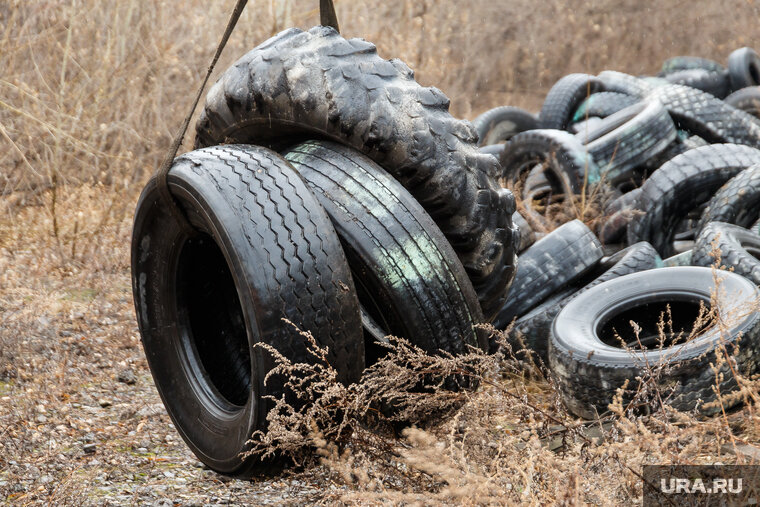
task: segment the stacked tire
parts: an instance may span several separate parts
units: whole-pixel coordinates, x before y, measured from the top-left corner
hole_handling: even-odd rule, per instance
[[[507,332],[509,349],[548,367],[570,412],[592,418],[606,411],[619,389],[625,409],[639,409],[651,402],[644,391],[668,390],[667,402],[677,409],[715,413],[717,391],[725,395],[738,389],[736,374],[752,375],[758,372],[755,350],[760,344],[756,313],[760,265],[760,57],[748,47],[731,52],[726,66],[704,58],[678,57],[665,61],[658,76],[635,76],[613,71],[563,76],[550,90],[532,128],[529,122],[514,122],[515,108],[502,106],[475,120],[482,140],[504,140],[504,144],[480,147],[500,160],[502,183],[516,194],[519,208],[513,221],[521,223],[518,266],[514,284],[494,324]],[[720,399],[725,408],[740,398]],[[729,326],[719,333],[714,323],[720,321]],[[499,112],[504,111],[506,126],[498,125]],[[710,362],[723,365],[717,373],[709,367]],[[718,361],[719,348],[731,358]],[[708,267],[725,268],[714,277]],[[498,136],[483,126],[490,124]]]
[[[254,432],[267,430],[267,415],[278,398],[300,403],[279,375],[267,376],[277,362],[272,349],[294,363],[315,363],[303,331],[310,333],[343,383],[358,382],[363,371],[388,349],[381,346],[387,334],[404,338],[430,354],[459,354],[471,347],[487,348],[487,337],[475,327],[494,318],[505,303],[515,270],[519,233],[511,220],[516,206],[511,193],[499,185],[500,165],[493,156],[478,151],[476,130],[469,123],[450,116],[448,99],[438,89],[419,86],[405,63],[380,58],[371,42],[344,38],[331,28],[317,27],[308,31],[289,29],[258,46],[229,68],[211,89],[196,128],[196,149],[177,158],[167,177],[172,200],[167,202],[154,179],[145,187],[136,210],[132,243],[133,292],[143,345],[158,391],[179,433],[202,462],[220,473],[243,477],[271,467],[279,460],[244,456]]]

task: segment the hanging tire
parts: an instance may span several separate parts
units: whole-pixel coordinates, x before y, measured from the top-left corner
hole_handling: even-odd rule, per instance
[[[549,91],[539,114],[539,122],[542,129],[549,129],[566,130],[572,121],[574,113],[578,107],[588,96],[602,90],[601,82],[596,77],[585,74],[569,74],[560,79]]]
[[[358,381],[364,367],[364,347],[358,301],[348,264],[328,216],[295,171],[277,154],[260,147],[226,146],[193,151],[177,158],[168,175],[171,192],[196,230],[195,234],[186,233],[164,206],[154,179],[146,186],[137,205],[132,240],[132,280],[136,312],[144,349],[157,389],[179,433],[201,462],[221,473],[243,477],[272,464],[253,458],[241,458],[254,431],[266,429],[266,415],[275,403],[267,397],[283,395],[283,379],[276,375],[264,381],[276,362],[269,352],[255,345],[268,344],[293,362],[314,363],[303,336],[283,319],[312,334],[319,346],[328,348],[328,358],[343,384]]]
[[[710,222],[704,229],[698,237],[694,247],[692,261],[694,265],[709,267],[715,265],[717,260],[719,266],[729,269],[735,273],[743,276],[760,286],[760,261],[757,256],[760,255],[760,235],[746,228],[722,222]],[[719,259],[715,259],[713,255],[714,247],[718,247],[716,253],[719,253]]]
[[[501,143],[510,139],[518,133],[539,128],[538,120],[534,115],[523,109],[517,107],[507,106],[501,106],[487,111],[475,118],[472,123],[478,135],[478,145],[483,146]]]
[[[579,281],[574,283],[573,288],[568,288],[554,295],[516,321],[509,339],[516,344],[522,343],[529,349],[534,351],[543,361],[547,361],[547,353],[551,330],[551,326],[558,313],[572,300],[584,292],[606,281],[633,273],[660,267],[662,262],[659,256],[652,246],[645,242],[641,242],[626,248],[608,257],[602,258],[597,265]]]
[[[600,171],[603,179],[612,186],[631,179],[634,175],[634,170],[662,152],[676,139],[676,128],[668,113],[658,101],[648,101],[637,103],[606,118],[598,127],[587,134],[578,134]]]
[[[731,367],[746,377],[758,372],[757,359],[760,349],[760,313],[747,310],[755,305],[760,294],[757,287],[743,277],[732,273],[697,267],[673,267],[641,272],[610,280],[585,292],[566,305],[553,321],[549,353],[549,362],[562,398],[569,411],[581,417],[593,419],[606,411],[618,389],[629,383],[623,394],[624,408],[631,401],[640,379],[646,375],[646,366],[668,365],[662,376],[653,378],[667,403],[678,410],[691,411],[697,408],[706,415],[721,411],[720,407],[704,407],[703,403],[715,401],[716,375],[710,364],[716,364],[715,349],[724,346],[730,354],[738,349],[734,357],[719,367],[722,378],[719,387],[725,404],[740,401],[727,395],[738,388]],[[692,331],[701,303],[708,305],[715,288],[715,276],[720,282],[715,309],[727,332],[721,337],[721,326],[713,326],[686,342],[673,343],[674,335],[682,330],[687,335]],[[673,333],[666,335],[662,348],[658,347],[659,321],[669,305]],[[641,329],[637,339],[630,321],[636,322]],[[621,347],[617,336],[629,344],[630,351]],[[640,341],[647,348],[634,347]]]
[[[678,56],[668,59],[663,64],[660,73],[661,76],[666,76],[675,72],[687,70],[700,69],[712,72],[724,72],[727,70],[720,64],[712,60],[700,57],[686,56]]]
[[[534,244],[520,256],[516,277],[510,291],[508,300],[500,310],[493,324],[498,329],[506,329],[514,318],[523,315],[554,293],[578,279],[595,266],[603,255],[602,247],[592,232],[580,220],[574,220],[559,227]]]
[[[738,225],[744,228],[750,228],[760,217],[760,165],[754,165],[742,171],[732,178],[719,189],[711,199],[702,214],[696,230],[702,231],[707,224],[715,221]]]
[[[659,100],[668,111],[676,125],[678,129],[687,131],[704,139],[710,143],[727,143],[742,144],[752,146],[760,146],[760,124],[750,115],[731,106],[707,93],[682,85],[669,85],[654,89],[647,97]]]
[[[752,87],[743,88],[734,92],[724,99],[725,103],[735,108],[743,111],[751,115],[756,118],[760,118],[760,86],[750,86]]]
[[[591,95],[584,100],[576,110],[573,116],[573,123],[583,121],[587,118],[596,117],[605,118],[637,103],[639,99],[633,96],[627,94],[616,92],[599,92]]]
[[[331,27],[315,27],[306,32],[293,28],[282,32],[251,51],[226,71],[208,93],[205,106],[196,126],[196,147],[232,142],[254,143],[278,150],[309,139],[326,139],[347,145],[367,155],[403,184],[430,214],[454,248],[468,273],[487,318],[500,308],[513,275],[516,235],[509,218],[515,210],[512,194],[496,182],[500,167],[494,157],[477,152],[477,134],[470,123],[453,118],[448,111],[449,99],[437,88],[423,88],[414,79],[412,71],[400,60],[381,60],[373,44],[359,39],[344,39]]]
[[[299,173],[330,217],[346,254],[361,305],[383,331],[383,336],[390,335],[404,338],[431,354],[446,353],[457,354],[466,351],[466,345],[477,346],[487,349],[486,336],[479,343],[475,325],[482,323],[483,319],[477,297],[464,269],[440,230],[411,194],[375,162],[355,150],[336,143],[324,141],[307,141],[288,150],[285,157]],[[374,349],[372,340],[368,349]]]
[[[637,207],[645,213],[635,217],[628,226],[628,240],[631,244],[640,241],[649,241],[663,258],[670,257],[674,252],[672,243],[674,239],[676,226],[692,210],[707,202],[722,185],[744,169],[760,162],[760,150],[746,146],[729,144],[709,145],[691,150],[672,159],[657,170],[642,185]]]
[[[719,72],[702,69],[691,69],[689,70],[683,70],[668,74],[665,78],[669,83],[688,86],[708,93],[719,99],[725,98],[730,92],[731,88],[728,73],[724,71]]]
[[[728,62],[728,68],[730,77],[731,85],[734,90],[738,90],[747,87],[760,85],[760,56],[752,48],[744,47],[734,51],[729,55]]]

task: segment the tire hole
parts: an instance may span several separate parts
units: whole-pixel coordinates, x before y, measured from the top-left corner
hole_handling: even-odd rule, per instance
[[[210,235],[202,234],[186,241],[180,253],[177,271],[177,304],[181,334],[184,345],[181,350],[196,357],[189,358],[191,381],[204,383],[214,387],[210,394],[220,396],[228,403],[237,406],[243,406],[247,403],[251,386],[251,357],[244,317],[232,274],[222,252]]]
[[[692,335],[700,334],[710,327],[709,302],[705,300],[703,308],[698,300],[675,300],[645,303],[634,306],[607,316],[600,324],[598,331],[599,338],[605,344],[622,348],[624,343],[626,348],[637,349],[650,349],[659,348],[661,341],[664,348],[686,341]],[[638,335],[632,322],[639,327]]]

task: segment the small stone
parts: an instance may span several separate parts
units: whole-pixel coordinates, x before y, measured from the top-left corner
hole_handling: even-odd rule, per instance
[[[117,377],[117,380],[128,385],[134,385],[137,380],[135,373],[130,369],[125,369],[120,372]]]
[[[47,422],[47,417],[41,414],[36,417],[36,421],[41,424],[43,424]]]
[[[97,447],[95,443],[88,443],[83,446],[83,449],[86,454],[94,454],[96,451],[96,447]]]
[[[175,476],[175,474],[169,471],[164,471],[163,474],[165,477],[170,478],[174,478]]]
[[[112,403],[110,400],[104,398],[104,399],[99,400],[99,405],[103,408],[111,407]]]

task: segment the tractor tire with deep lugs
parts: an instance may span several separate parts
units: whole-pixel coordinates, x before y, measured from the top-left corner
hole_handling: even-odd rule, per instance
[[[193,151],[177,158],[168,174],[169,189],[195,230],[188,232],[168,210],[154,179],[149,182],[138,201],[132,239],[132,282],[138,323],[146,356],[157,388],[178,432],[202,462],[220,473],[242,476],[266,469],[272,462],[242,456],[254,431],[266,429],[266,417],[274,402],[267,396],[288,396],[280,374],[264,379],[275,364],[274,356],[257,344],[270,345],[294,363],[315,363],[301,330],[310,332],[319,346],[326,347],[328,360],[338,373],[338,379],[346,384],[359,380],[364,366],[364,345],[358,301],[348,264],[330,219],[295,170],[279,154],[260,147],[226,146]]]
[[[360,39],[344,39],[332,28],[316,27],[306,32],[296,29],[286,30],[251,51],[226,71],[209,92],[204,109],[196,126],[196,147],[230,142],[251,142],[281,149],[307,139],[328,139],[353,147],[370,157],[404,185],[432,217],[454,248],[468,273],[487,318],[494,315],[503,302],[514,272],[516,234],[510,221],[515,208],[513,195],[497,183],[499,163],[492,155],[478,153],[476,132],[470,123],[453,118],[448,110],[449,100],[439,89],[419,86],[408,66],[396,59],[388,61],[378,57],[375,45]]]
[[[442,352],[454,354],[465,352],[466,345],[487,347],[486,337],[482,335],[479,343],[475,326],[483,321],[477,297],[461,264],[443,235],[429,216],[403,186],[369,158],[353,149],[329,141],[309,141],[289,149],[285,157],[300,174],[329,215],[343,245],[362,306],[382,330],[383,334],[404,338],[431,354]]]

